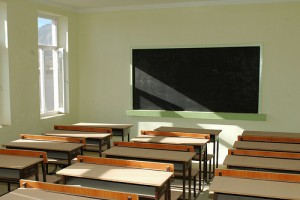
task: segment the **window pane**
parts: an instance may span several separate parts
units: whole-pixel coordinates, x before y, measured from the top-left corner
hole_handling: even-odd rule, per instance
[[[42,117],[50,115],[54,115],[58,113],[65,113],[65,87],[66,89],[65,82],[64,47],[59,48],[57,45],[57,28],[58,20],[60,20],[61,26],[66,31],[65,27],[67,27],[66,20],[60,17],[56,18],[56,16],[49,16],[43,14],[43,16],[38,18],[38,30],[39,52],[39,58],[40,80],[40,112]],[[66,34],[63,30],[61,33],[63,33],[60,38],[63,44],[67,43],[65,35]]]
[[[65,107],[64,103],[65,99],[65,91],[64,86],[65,88],[64,67],[64,50],[62,49],[60,49],[58,53],[58,66],[57,64],[58,70],[58,75],[57,73],[58,79],[58,107],[61,112],[64,112],[64,107]]]
[[[56,30],[55,21],[51,19],[43,18],[39,17],[38,20],[38,39],[39,45],[56,46]]]
[[[54,83],[53,64],[53,50],[45,50],[44,53],[44,72],[45,96],[45,108],[46,112],[52,111],[56,110],[54,108]]]

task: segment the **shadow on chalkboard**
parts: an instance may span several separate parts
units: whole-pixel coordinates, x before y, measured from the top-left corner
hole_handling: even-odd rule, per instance
[[[135,87],[134,94],[135,92],[134,97],[138,97],[138,99],[135,99],[134,102],[133,109],[137,109],[144,108],[154,110],[170,110],[183,111],[184,109],[178,106],[155,96],[145,92],[136,88]],[[139,104],[142,102],[145,104],[147,104],[146,101],[140,101],[140,98],[142,98],[148,101],[149,103],[149,105],[143,105]],[[156,105],[153,104],[157,103],[156,104]],[[156,106],[155,108],[153,107]]]

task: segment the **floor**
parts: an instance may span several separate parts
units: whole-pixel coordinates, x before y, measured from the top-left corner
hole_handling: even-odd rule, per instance
[[[209,186],[207,186],[203,189],[205,190],[198,196],[196,200],[212,200],[212,197],[209,193]]]

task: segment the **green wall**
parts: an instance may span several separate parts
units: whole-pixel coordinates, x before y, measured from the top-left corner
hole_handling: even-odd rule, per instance
[[[80,73],[79,80],[79,120],[87,122],[116,122],[133,123],[132,135],[137,135],[140,129],[152,129],[162,125],[224,129],[221,136],[221,162],[227,153],[227,148],[230,148],[237,137],[244,129],[255,130],[286,131],[299,132],[300,94],[299,89],[300,81],[299,77],[300,71],[300,3],[278,3],[276,4],[253,4],[227,5],[175,8],[152,9],[119,11],[92,13],[81,13],[79,17],[79,69]],[[267,121],[191,119],[160,117],[134,117],[126,115],[126,109],[132,109],[131,76],[131,49],[135,47],[154,47],[228,45],[242,45],[244,44],[261,44],[263,48],[263,58],[261,88],[261,112],[267,115]]]

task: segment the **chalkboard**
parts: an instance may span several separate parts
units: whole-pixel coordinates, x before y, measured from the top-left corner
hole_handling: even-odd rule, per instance
[[[156,110],[179,111],[204,111],[219,112],[242,113],[258,113],[259,101],[260,59],[260,46],[240,46],[236,47],[216,47],[194,48],[171,48],[149,49],[132,49],[133,83],[133,109],[138,110]]]

